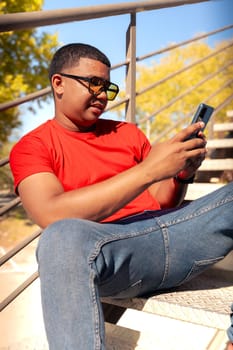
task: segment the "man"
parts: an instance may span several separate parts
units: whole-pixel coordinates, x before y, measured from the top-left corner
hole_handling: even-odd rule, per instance
[[[134,124],[100,119],[108,101],[115,98],[119,90],[117,85],[110,82],[110,62],[104,54],[94,47],[83,44],[71,44],[58,49],[51,63],[49,74],[55,102],[55,117],[22,138],[11,152],[10,161],[15,180],[15,190],[20,195],[24,207],[36,223],[45,229],[41,238],[37,253],[41,283],[42,303],[46,330],[50,349],[55,350],[75,349],[90,350],[105,349],[104,330],[104,320],[99,297],[125,298],[150,294],[156,291],[177,286],[193,277],[222,258],[233,249],[233,220],[232,213],[233,183],[210,195],[181,208],[177,206],[182,203],[187,187],[204,159],[206,152],[206,141],[201,131],[204,123],[197,123],[188,127],[166,142],[151,146],[142,132]],[[198,133],[199,137],[188,139],[193,133]]]

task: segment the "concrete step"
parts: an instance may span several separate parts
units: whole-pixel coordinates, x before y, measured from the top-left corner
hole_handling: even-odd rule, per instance
[[[233,123],[218,123],[213,125],[215,126],[213,127],[214,131],[229,131],[233,130]]]
[[[109,323],[105,323],[106,331],[106,350],[165,350],[169,349],[174,350],[225,350],[226,344],[228,339],[225,331],[203,326],[196,325],[191,323],[174,320],[166,317],[162,317],[148,313],[136,310],[128,309],[117,326]],[[0,346],[0,350],[48,350],[48,345],[45,339],[39,336],[31,337],[30,336],[17,343],[12,343],[7,346]]]
[[[106,335],[107,350],[169,350],[167,349],[176,350],[224,350],[227,339],[225,332],[211,328],[200,326],[187,322],[178,321],[167,317],[163,317],[146,312],[128,309],[119,321],[117,326],[110,324],[106,324]],[[218,347],[210,347],[217,335],[218,332]]]
[[[224,185],[222,184],[203,183],[193,183],[188,186],[188,189],[185,198],[187,200],[193,200],[197,199],[214,191],[222,187]]]
[[[205,159],[205,161],[204,161],[199,169],[199,171],[220,171],[229,170],[233,170],[233,158],[228,158],[224,159]]]
[[[230,111],[227,111],[226,115],[227,113],[227,117],[233,118],[233,110],[228,110]]]
[[[208,149],[223,148],[233,148],[233,139],[231,138],[226,138],[222,139],[216,139],[208,140],[207,143],[207,147]]]
[[[170,318],[184,322],[189,322],[198,325],[218,329],[225,331],[229,326],[230,309],[232,302],[232,296],[233,288],[232,283],[233,271],[226,271],[219,269],[217,273],[217,268],[212,267],[195,278],[179,287],[174,290],[168,290],[148,298],[115,299],[103,298],[101,302],[108,303],[125,308],[153,314],[153,315]]]

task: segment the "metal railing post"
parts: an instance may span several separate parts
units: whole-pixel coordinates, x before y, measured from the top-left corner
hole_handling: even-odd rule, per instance
[[[125,113],[127,121],[135,123],[136,121],[135,117],[136,111],[136,13],[131,13],[130,22],[126,35],[126,58],[128,63],[126,67],[126,94],[129,99],[126,104]]]

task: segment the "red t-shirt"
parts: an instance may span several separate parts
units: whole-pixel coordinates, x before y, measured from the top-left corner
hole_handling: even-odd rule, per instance
[[[85,133],[70,131],[64,128],[54,119],[46,122],[34,130],[25,135],[13,148],[10,155],[10,163],[15,182],[15,189],[17,192],[17,187],[23,179],[33,174],[41,172],[50,172],[55,174],[62,184],[65,191],[69,191],[100,182],[117,174],[141,162],[147,155],[151,147],[149,142],[145,136],[134,124],[130,123],[101,119],[98,120],[94,131]],[[159,203],[150,195],[149,191],[146,190],[120,210],[103,221],[111,221],[147,210],[153,210],[160,209]]]

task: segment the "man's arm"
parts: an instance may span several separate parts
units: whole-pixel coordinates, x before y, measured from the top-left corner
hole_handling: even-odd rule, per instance
[[[200,166],[205,157],[203,155],[199,155],[201,156],[192,161],[189,161],[186,167],[179,173],[177,179],[177,176],[170,179],[165,180],[155,183],[151,186],[149,188],[150,193],[158,200],[160,204],[162,209],[170,208],[178,206],[182,203],[185,198],[186,193],[188,188],[187,180],[194,177],[197,170]]]
[[[172,178],[170,179],[161,181],[150,186],[149,189],[150,193],[158,200],[162,209],[170,208],[178,206],[182,203],[185,197],[187,191],[188,185],[189,184],[184,184],[177,182],[176,178]]]
[[[170,208],[178,206],[182,203],[185,197],[188,187],[187,180],[191,179],[194,177],[197,170],[200,166],[205,158],[205,154],[203,153],[196,157],[188,160],[185,166],[182,171],[177,174],[178,176],[152,184],[149,188],[150,193],[158,200],[160,204],[162,209]],[[197,135],[205,141],[205,135],[201,132]]]
[[[149,177],[147,180],[143,175],[143,167],[137,166],[119,174],[111,178],[99,183],[91,185],[75,190],[64,192],[62,185],[56,176],[51,173],[38,173],[27,177],[18,185],[18,191],[24,207],[28,213],[39,226],[44,227],[55,221],[65,218],[81,218],[96,221],[100,221],[109,216],[121,208],[130,201],[147,188],[149,183]]]
[[[167,142],[153,146],[150,152],[143,162],[105,181],[75,190],[64,192],[62,185],[54,174],[50,173],[38,173],[27,177],[18,185],[18,191],[25,209],[38,225],[45,227],[49,224],[60,219],[67,218],[81,218],[96,221],[100,221],[106,218],[124,206],[153,184],[172,177],[182,170],[187,168],[187,165],[192,159],[193,163],[196,159],[203,158],[206,152],[205,147],[205,139],[197,138],[186,141],[187,137],[202,127],[199,122],[190,126],[182,131],[175,137]],[[156,190],[158,197],[161,190],[160,184]]]

